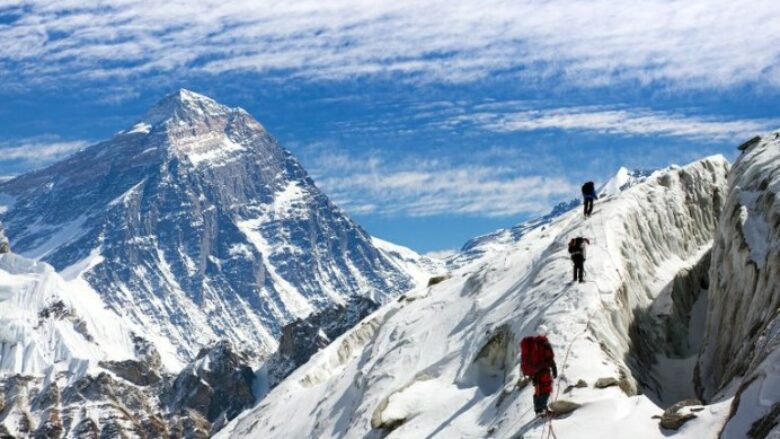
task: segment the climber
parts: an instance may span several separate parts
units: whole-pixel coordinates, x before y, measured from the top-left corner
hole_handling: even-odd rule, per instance
[[[521,374],[534,383],[534,393],[533,398],[534,410],[537,415],[548,415],[549,413],[547,406],[548,401],[553,389],[553,379],[557,377],[557,367],[554,360],[554,354],[551,346],[547,338],[547,328],[542,324],[537,331],[538,336],[530,336],[523,338],[520,345],[521,359]]]
[[[574,277],[573,281],[579,281],[580,283],[584,282],[584,263],[586,259],[586,246],[590,244],[590,240],[582,237],[577,237],[570,240],[568,250],[574,265]]]
[[[592,181],[588,181],[581,187],[583,197],[584,215],[587,217],[591,216],[593,208],[594,201],[597,197],[594,184]]]

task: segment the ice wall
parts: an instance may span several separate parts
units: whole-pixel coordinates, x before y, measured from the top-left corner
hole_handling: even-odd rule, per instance
[[[710,273],[710,295],[705,343],[699,359],[699,389],[705,398],[717,398],[719,392],[729,394],[734,386],[738,388],[732,407],[732,415],[721,436],[725,438],[760,437],[762,421],[767,429],[780,415],[780,335],[780,219],[780,131],[764,136],[762,141],[747,148],[736,161],[729,175],[729,190],[715,236]]]

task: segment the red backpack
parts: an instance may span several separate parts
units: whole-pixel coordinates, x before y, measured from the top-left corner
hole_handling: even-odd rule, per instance
[[[530,336],[522,339],[520,344],[521,352],[521,370],[524,376],[533,376],[547,367],[552,359],[552,350],[546,337],[544,336]]]

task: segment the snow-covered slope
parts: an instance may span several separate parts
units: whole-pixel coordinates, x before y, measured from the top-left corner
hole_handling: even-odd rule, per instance
[[[444,261],[421,255],[414,251],[406,247],[383,240],[376,237],[372,237],[372,244],[385,255],[403,272],[407,273],[415,280],[416,284],[421,286],[426,284],[432,276],[439,275],[446,271],[446,266]]]
[[[51,264],[68,279],[83,278],[128,325],[143,330],[153,342],[163,341],[176,349],[168,356],[166,346],[157,346],[170,370],[177,370],[202,348],[224,338],[247,348],[259,358],[274,350],[284,325],[360,295],[382,303],[415,286],[415,280],[402,267],[373,245],[371,237],[328,200],[290,153],[278,145],[262,126],[243,109],[227,107],[203,96],[182,89],[159,102],[136,125],[49,167],[0,183],[1,217],[16,253]]]
[[[0,254],[0,374],[43,375],[53,377],[60,373],[66,373],[73,376],[81,375],[100,361],[123,360],[134,357],[134,352],[132,331],[123,325],[118,315],[104,308],[98,295],[85,284],[67,283],[47,264],[22,257],[12,253]]]
[[[558,217],[580,206],[582,202],[578,197],[569,201],[559,203],[546,215],[523,222],[511,228],[498,230],[488,234],[470,239],[457,254],[447,259],[446,263],[448,268],[452,270],[462,268],[469,264],[478,263],[483,256],[505,250],[508,245],[515,243],[527,233],[537,228],[545,226]],[[639,170],[629,171],[626,167],[621,167],[616,174],[600,187],[598,191],[600,199],[616,195],[645,180],[652,172]]]
[[[725,194],[728,163],[721,157],[712,157],[692,164],[656,172],[638,185],[597,203],[593,217],[585,221],[578,210],[558,216],[543,227],[531,228],[515,241],[485,252],[478,261],[453,272],[451,278],[428,288],[420,288],[377,310],[318,354],[279,385],[257,407],[239,416],[216,436],[223,437],[292,438],[380,438],[495,438],[549,437],[549,425],[532,419],[531,386],[521,387],[517,343],[545,323],[556,352],[561,375],[554,397],[582,404],[576,411],[551,423],[558,438],[663,438],[669,434],[652,416],[661,414],[668,400],[693,396],[693,350],[700,324],[700,298],[706,297],[706,285],[697,278],[706,262],[716,221]],[[677,434],[689,438],[713,437],[728,412],[728,399],[695,409],[696,418],[683,425]],[[567,249],[569,239],[582,235],[591,239],[585,284],[573,284]],[[664,337],[676,330],[691,336],[679,347]]]
[[[729,175],[730,190],[726,199],[714,243],[708,319],[705,346],[699,361],[699,373],[701,389],[707,399],[725,390],[738,388],[731,410],[730,419],[720,437],[724,439],[751,437],[780,437],[780,304],[780,131],[764,136],[763,140],[744,151],[734,164]]]

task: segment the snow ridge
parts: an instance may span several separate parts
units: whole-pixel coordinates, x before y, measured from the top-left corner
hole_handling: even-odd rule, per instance
[[[355,329],[341,336],[273,390],[258,407],[242,414],[216,437],[318,437],[322,438],[437,437],[539,437],[545,426],[532,420],[531,389],[520,381],[517,345],[521,337],[534,333],[539,324],[546,324],[560,363],[559,397],[582,405],[574,414],[554,422],[558,437],[614,437],[664,438],[665,433],[651,416],[662,411],[651,398],[638,394],[645,378],[659,379],[652,370],[641,371],[643,350],[636,347],[635,324],[645,310],[673,313],[675,306],[661,306],[677,294],[673,286],[680,273],[697,265],[709,248],[726,185],[727,161],[721,157],[711,157],[687,166],[662,170],[619,194],[597,202],[593,218],[583,220],[579,211],[570,211],[504,245],[485,252],[478,262],[453,271],[451,278],[433,286],[418,289],[376,311]],[[729,408],[727,401],[714,403],[683,428],[685,437],[713,437]],[[592,243],[587,264],[587,283],[570,284],[571,268],[566,251],[568,241],[575,236],[588,236]],[[311,414],[289,423],[288,414],[292,410]],[[574,386],[582,379],[586,387]]]

